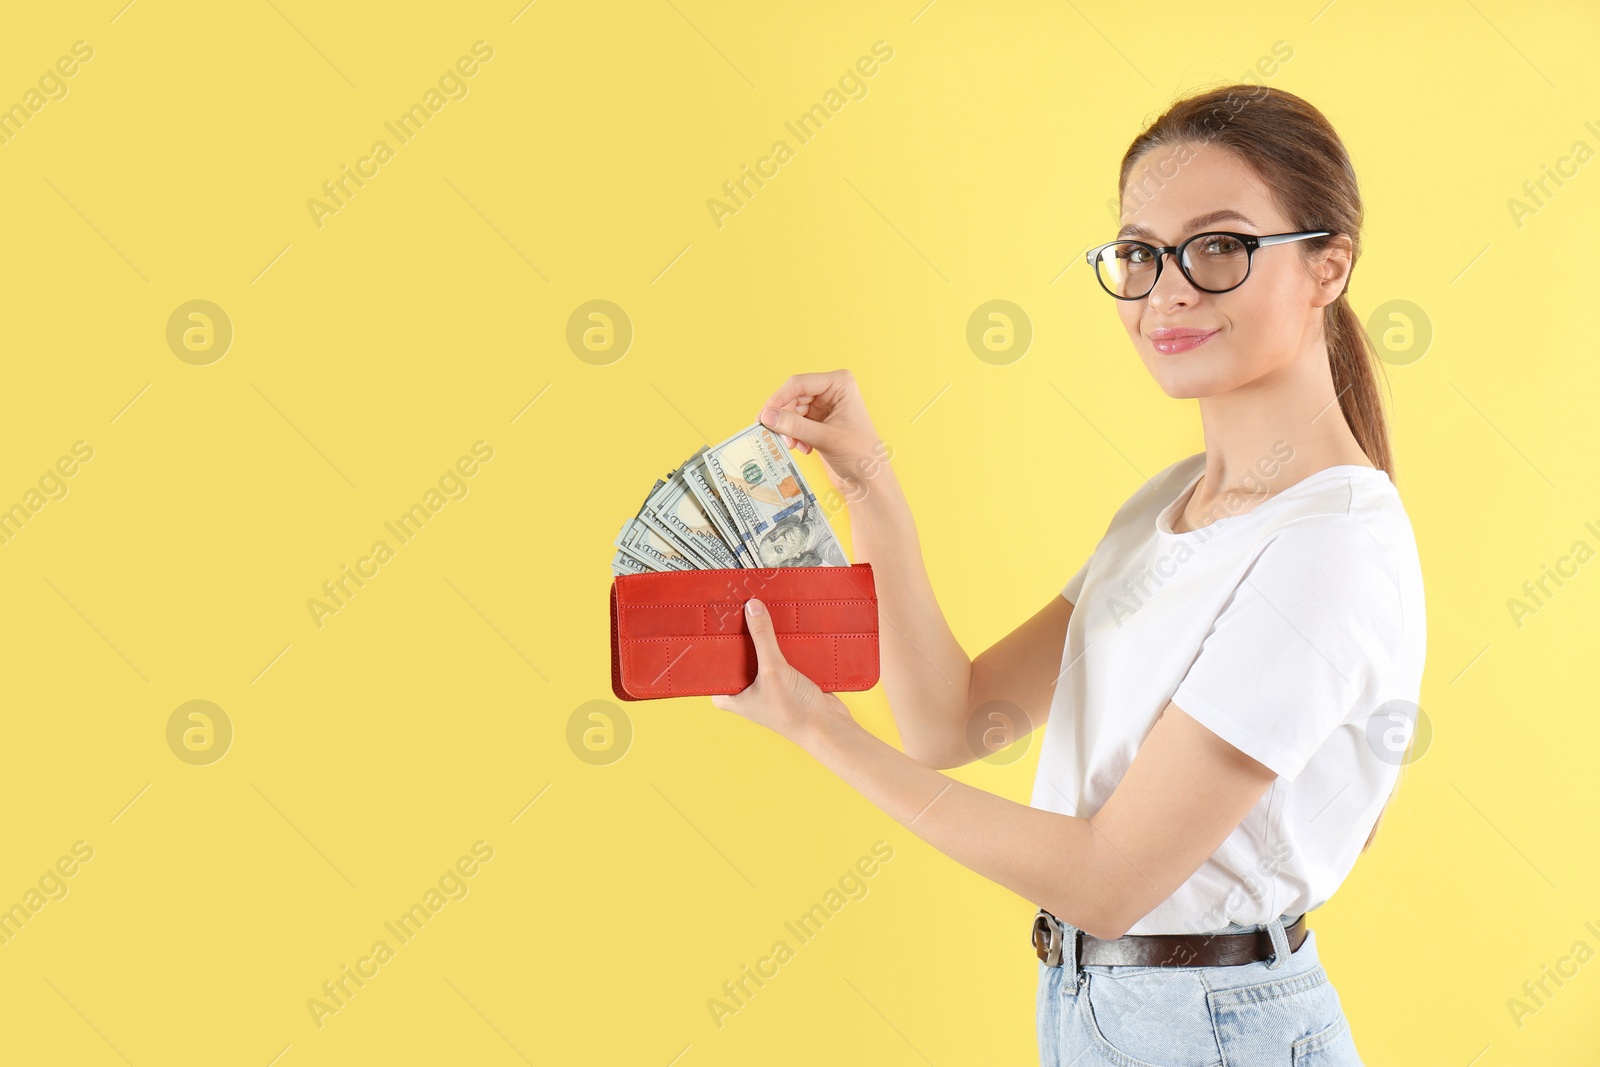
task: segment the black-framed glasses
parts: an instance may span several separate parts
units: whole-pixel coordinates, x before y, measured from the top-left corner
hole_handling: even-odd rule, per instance
[[[1089,250],[1086,256],[1103,288],[1114,297],[1125,300],[1141,299],[1152,291],[1159,277],[1166,254],[1174,255],[1183,274],[1194,287],[1207,293],[1225,293],[1242,285],[1249,275],[1254,252],[1263,247],[1331,235],[1331,231],[1307,231],[1268,235],[1257,235],[1220,231],[1209,231],[1191,236],[1177,246],[1157,246],[1146,242],[1128,239],[1114,241]]]

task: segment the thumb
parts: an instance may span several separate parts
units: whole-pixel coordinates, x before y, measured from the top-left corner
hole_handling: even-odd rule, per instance
[[[789,666],[778,644],[771,615],[759,599],[752,598],[745,603],[746,623],[754,644],[760,673],[777,672]]]
[[[814,449],[829,450],[837,443],[838,432],[837,428],[807,418],[792,409],[779,409],[768,406],[762,409],[759,416],[760,423],[773,431],[809,445]]]

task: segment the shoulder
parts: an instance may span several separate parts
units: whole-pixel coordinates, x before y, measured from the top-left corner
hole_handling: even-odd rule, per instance
[[[1408,559],[1406,544],[1398,542],[1392,519],[1377,518],[1364,511],[1334,510],[1306,514],[1286,522],[1267,535],[1245,578],[1258,594],[1281,608],[1287,618],[1318,618],[1362,623],[1367,631],[1387,641],[1398,641],[1404,628],[1406,574],[1414,565],[1414,549]]]
[[[1345,511],[1321,511],[1298,515],[1276,525],[1263,536],[1261,555],[1302,564],[1325,566],[1337,571],[1348,565],[1390,564],[1393,551],[1377,524],[1359,516]]]
[[[1337,571],[1378,567],[1397,579],[1402,571],[1416,569],[1416,546],[1410,520],[1396,489],[1386,476],[1368,473],[1327,479],[1297,498],[1292,506],[1283,510],[1263,533],[1263,546],[1272,547],[1278,556],[1325,563]]]

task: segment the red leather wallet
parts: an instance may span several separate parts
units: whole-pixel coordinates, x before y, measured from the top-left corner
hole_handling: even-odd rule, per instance
[[[759,598],[771,614],[778,645],[789,663],[827,692],[869,690],[879,681],[878,606],[871,563],[842,566],[698,569],[613,576],[610,595],[612,680],[614,694],[624,700],[739,693],[756,679],[757,659],[745,620],[744,601]]]

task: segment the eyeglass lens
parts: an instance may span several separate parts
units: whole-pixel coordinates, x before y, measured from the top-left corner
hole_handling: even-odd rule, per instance
[[[1191,281],[1200,289],[1217,291],[1230,289],[1242,283],[1249,269],[1249,252],[1241,241],[1225,234],[1204,234],[1189,243],[1184,253],[1184,266]],[[1156,257],[1147,246],[1131,242],[1120,242],[1103,249],[1096,262],[1096,268],[1101,284],[1116,296],[1131,298],[1147,295],[1154,286],[1156,274]]]

